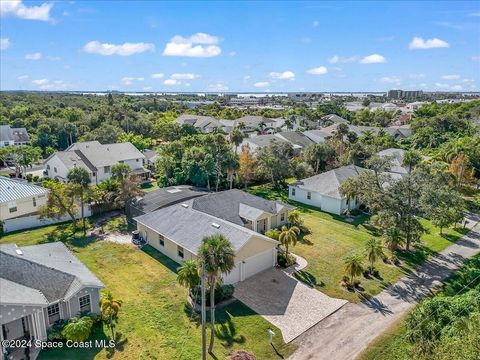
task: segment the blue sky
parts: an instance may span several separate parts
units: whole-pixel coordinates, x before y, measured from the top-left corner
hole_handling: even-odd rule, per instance
[[[478,1],[403,1],[308,2],[266,1],[249,2],[217,1],[165,2],[155,1],[71,1],[59,2],[1,0],[0,46],[1,50],[0,86],[2,90],[48,90],[199,91],[281,92],[286,91],[381,91],[393,88],[433,90],[478,91],[480,80],[480,6]]]

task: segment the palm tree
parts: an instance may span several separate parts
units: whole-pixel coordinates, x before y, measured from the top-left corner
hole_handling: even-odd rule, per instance
[[[238,147],[245,137],[245,134],[238,128],[234,128],[230,134],[229,137],[230,143],[235,145],[235,154],[237,154],[237,149]]]
[[[404,153],[403,161],[402,159],[402,165],[407,167],[408,169],[408,173],[410,174],[412,170],[415,166],[421,162],[422,158],[421,154],[416,150],[409,150]]]
[[[293,211],[288,214],[288,219],[289,225],[298,226],[302,223],[301,222],[300,213],[297,211]]]
[[[116,321],[119,311],[122,305],[122,300],[114,299],[112,293],[108,291],[102,295],[100,303],[100,309],[103,317],[108,323],[112,333],[112,339],[114,336],[114,321]]]
[[[344,262],[345,264],[345,269],[346,273],[350,276],[351,282],[351,284],[354,288],[354,280],[355,276],[358,276],[362,274],[363,270],[363,261],[362,256],[358,255],[359,254],[355,254],[346,257]]]
[[[383,247],[381,240],[376,238],[371,238],[366,242],[365,247],[365,249],[366,255],[370,264],[370,274],[373,272],[374,264],[378,259],[383,257],[384,256]]]
[[[286,258],[288,263],[288,252],[289,246],[290,244],[294,246],[295,246],[298,239],[298,235],[300,234],[300,229],[296,226],[286,227],[288,226],[283,225],[279,236],[279,240],[281,244],[285,247],[286,251]]]
[[[215,289],[218,281],[221,274],[227,274],[231,272],[235,266],[234,261],[235,257],[233,248],[230,240],[221,234],[218,234],[204,237],[199,250],[199,259],[201,263],[205,265],[205,270],[210,290],[210,301],[211,329],[210,342],[208,352],[212,354],[214,342],[215,322]]]
[[[193,288],[200,283],[200,278],[198,270],[198,263],[194,260],[186,260],[178,269],[177,280],[180,285],[187,287],[190,295]]]
[[[404,241],[404,239],[401,232],[398,228],[394,227],[390,227],[385,231],[383,235],[385,244],[391,251],[395,251],[399,246],[403,245]]]
[[[86,237],[86,226],[84,214],[84,206],[85,194],[88,190],[88,188],[90,181],[90,175],[86,169],[79,167],[75,167],[69,171],[67,175],[67,178],[70,183],[75,184],[77,194],[80,199],[81,209],[81,214],[83,229],[83,236]]]

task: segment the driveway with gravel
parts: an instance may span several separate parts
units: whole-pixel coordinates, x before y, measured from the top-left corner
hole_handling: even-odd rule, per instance
[[[282,270],[276,268],[272,268],[255,275],[235,285],[235,297],[252,309],[281,330],[285,342],[290,342],[323,319],[341,308],[347,301],[330,297],[300,282]]]

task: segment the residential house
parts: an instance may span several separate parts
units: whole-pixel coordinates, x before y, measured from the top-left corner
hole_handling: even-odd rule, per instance
[[[63,221],[67,221],[71,218],[67,216],[56,219],[40,219],[38,212],[39,208],[47,204],[49,190],[40,186],[29,183],[25,180],[15,179],[0,176],[0,220],[3,224],[3,231],[8,232],[41,226]],[[91,211],[88,205],[85,205],[84,216],[91,216]],[[80,209],[76,214],[80,218]]]
[[[331,134],[327,134],[323,129],[320,129],[316,130],[312,130],[304,131],[303,134],[307,137],[314,143],[316,144],[325,142],[325,141],[329,136],[333,136]]]
[[[335,169],[304,179],[300,180],[295,183],[289,185],[289,199],[317,207],[324,211],[339,215],[343,214],[345,210],[352,210],[356,208],[360,205],[356,198],[348,198],[341,194],[340,187],[343,183],[349,179],[355,178],[363,172],[369,170],[353,165],[349,165]]]
[[[261,135],[245,138],[239,146],[238,148],[241,149],[245,146],[247,146],[253,151],[257,151],[264,147],[268,146],[272,141],[276,141],[282,143],[288,142],[288,143],[292,144],[293,149],[295,154],[300,153],[305,147],[315,143],[308,137],[301,132],[291,131],[283,131],[278,133],[274,134]]]
[[[269,201],[244,192],[240,190],[235,189],[198,197],[157,210],[135,218],[137,228],[150,245],[178,263],[182,262],[188,259],[197,259],[198,251],[204,237],[219,234],[226,236],[232,243],[235,254],[235,266],[231,273],[222,275],[224,283],[231,284],[241,281],[261,271],[275,266],[278,242],[264,235],[269,229],[281,226],[288,221],[288,213],[293,207],[277,201]]]
[[[382,157],[389,157],[392,161],[392,166],[389,171],[390,173],[397,174],[404,176],[408,174],[408,170],[407,167],[403,166],[403,161],[406,150],[393,148],[389,148],[381,151],[376,154]]]
[[[361,136],[368,132],[372,133],[373,135],[377,135],[382,132],[382,131],[391,135],[397,140],[403,138],[407,138],[411,136],[412,132],[409,125],[396,126],[384,127],[362,126],[358,125],[348,125],[348,130],[354,133],[358,136]],[[318,130],[318,133],[323,135],[325,137],[334,136],[337,130],[338,124],[334,124],[325,128]]]
[[[322,120],[324,124],[329,124],[329,125],[333,124],[337,124],[342,123],[346,124],[350,123],[345,119],[335,114],[330,114],[323,117]]]
[[[157,151],[155,150],[147,149],[142,152],[145,158],[144,163],[145,167],[152,171],[154,171],[156,166],[156,162],[159,157]]]
[[[105,286],[82,262],[80,262],[62,242],[53,242],[44,244],[19,247],[14,244],[0,244],[0,340],[18,340],[22,339],[47,341],[47,329],[52,326],[57,320],[70,318],[82,313],[99,313],[99,290]],[[25,350],[20,348],[6,348],[2,342],[0,352],[9,358],[25,359]],[[29,356],[34,358],[39,350],[32,346]]]
[[[175,122],[181,125],[188,125],[194,127],[198,132],[203,133],[212,133],[219,129],[223,126],[220,121],[212,117],[207,116],[184,114],[175,120]]]
[[[0,125],[0,147],[25,145],[29,143],[30,139],[27,130],[24,128],[12,128],[8,125]]]
[[[144,168],[145,162],[145,157],[133,144],[129,143],[102,144],[97,141],[90,141],[88,142],[74,143],[64,151],[60,151],[53,154],[45,161],[46,167],[47,177],[64,181],[67,179],[68,172],[76,166],[84,168],[90,174],[91,183],[96,184],[111,177],[111,169],[115,164],[123,163],[129,166],[132,174],[139,177],[144,180],[148,180],[150,176],[150,171]]]

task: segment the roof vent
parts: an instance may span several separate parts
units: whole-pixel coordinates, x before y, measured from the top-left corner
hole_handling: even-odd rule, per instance
[[[23,255],[23,253],[20,249],[16,249],[17,256],[18,255]]]
[[[220,229],[220,225],[217,223],[213,223],[215,222],[211,223],[212,226],[218,229],[219,227]]]
[[[184,203],[182,203],[182,205],[184,208],[188,208],[190,206],[188,204]]]

